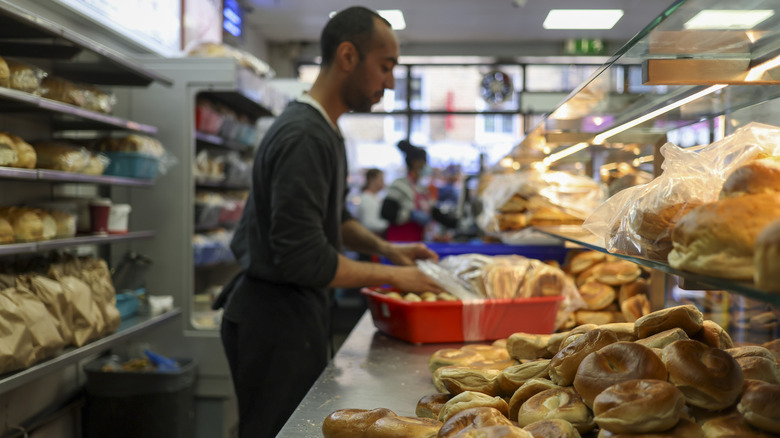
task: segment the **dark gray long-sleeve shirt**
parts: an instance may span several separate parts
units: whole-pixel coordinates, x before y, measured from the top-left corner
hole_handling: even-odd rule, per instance
[[[338,253],[341,247],[341,224],[350,217],[345,207],[347,164],[343,139],[318,110],[309,104],[297,101],[290,104],[273,124],[265,135],[255,155],[252,185],[246,207],[230,247],[249,278],[273,285],[301,288],[324,289],[334,278],[338,262]],[[227,313],[235,315],[238,309],[228,307]]]

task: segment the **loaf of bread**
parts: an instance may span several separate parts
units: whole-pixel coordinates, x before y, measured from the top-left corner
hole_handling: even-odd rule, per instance
[[[42,97],[77,106],[84,106],[84,96],[82,91],[77,85],[70,81],[58,77],[48,76],[41,81],[41,93]]]
[[[90,162],[91,156],[90,152],[85,148],[61,142],[35,142],[34,147],[38,155],[38,168],[75,172],[82,172],[87,168]]]
[[[6,61],[0,56],[0,87],[10,87],[10,72],[9,67]]]
[[[669,253],[672,249],[671,233],[676,223],[689,212],[702,203],[696,202],[686,202],[666,206],[655,211],[651,210],[637,211],[631,216],[630,224],[632,229],[640,236],[641,253],[647,258],[666,261]]]
[[[727,178],[722,187],[720,194],[720,198],[734,197],[752,194],[773,193],[780,191],[780,161],[777,156],[750,161],[736,168]]]
[[[3,161],[7,166],[21,168],[26,168],[30,169],[35,167],[37,160],[37,156],[33,147],[17,136],[6,132],[0,132],[0,143],[5,151],[4,155],[5,159]],[[5,148],[6,146],[12,149],[12,153]]]
[[[772,222],[763,229],[756,238],[754,257],[754,282],[760,288],[767,291],[776,292],[780,292],[780,263],[780,219]]]
[[[780,217],[780,193],[770,193],[727,198],[695,208],[677,223],[672,234],[673,248],[668,257],[669,264],[674,268],[717,277],[744,280],[752,280],[754,276],[754,250],[758,234],[770,223]]]
[[[41,82],[46,75],[44,71],[38,68],[19,62],[7,59],[6,62],[9,69],[9,87],[13,89],[30,93],[40,92]]]

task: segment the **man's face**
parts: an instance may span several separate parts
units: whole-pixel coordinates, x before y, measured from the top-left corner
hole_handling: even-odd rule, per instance
[[[376,20],[375,24],[374,35],[370,46],[363,58],[351,73],[344,84],[343,92],[345,101],[350,109],[357,112],[369,112],[372,106],[380,101],[383,96],[385,89],[394,89],[394,83],[393,68],[397,65],[399,54],[399,44],[394,31],[383,22]]]

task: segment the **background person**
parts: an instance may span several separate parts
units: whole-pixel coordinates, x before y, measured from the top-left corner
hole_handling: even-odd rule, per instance
[[[362,225],[379,236],[383,236],[388,225],[388,221],[381,217],[382,199],[379,194],[385,187],[384,174],[382,170],[374,168],[366,169],[365,176],[365,183],[362,188],[357,209],[357,218]]]

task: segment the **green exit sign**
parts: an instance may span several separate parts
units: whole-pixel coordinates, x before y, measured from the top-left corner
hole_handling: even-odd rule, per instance
[[[606,51],[606,44],[600,39],[578,38],[580,39],[569,39],[564,42],[564,53],[568,55],[603,55]]]

